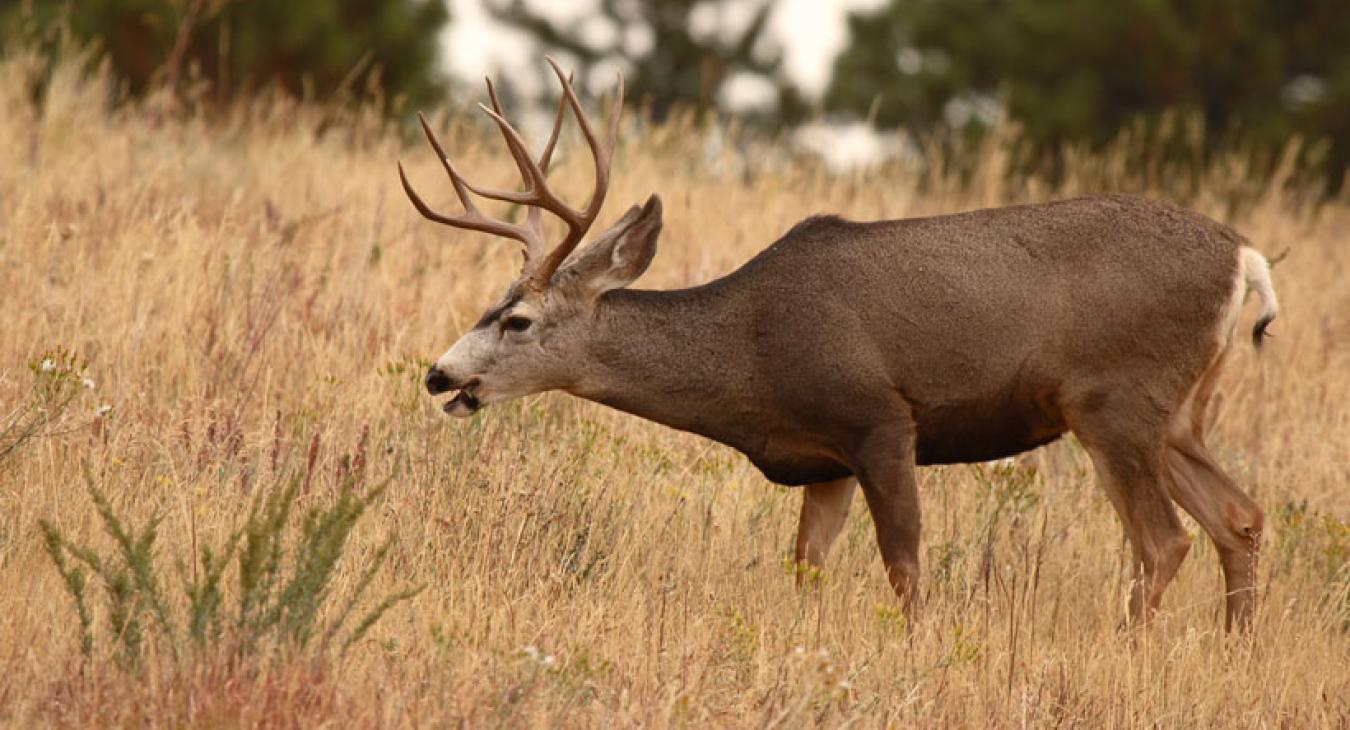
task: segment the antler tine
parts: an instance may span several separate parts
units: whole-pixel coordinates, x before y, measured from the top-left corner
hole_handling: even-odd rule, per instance
[[[617,92],[610,125],[608,147],[601,146],[589,124],[573,88],[570,78],[550,56],[546,60],[557,76],[562,87],[564,100],[571,107],[594,158],[595,170],[595,187],[591,198],[584,209],[578,213],[578,219],[574,222],[569,219],[569,233],[565,240],[551,251],[536,271],[537,282],[546,282],[580,242],[598,214],[603,204],[608,186],[608,175],[613,149],[617,140],[617,134],[624,93],[623,76],[619,73]]]
[[[450,179],[457,196],[467,213],[475,215],[479,212],[467,190],[467,183],[454,167],[448,156],[430,126],[424,114],[419,111],[418,118],[425,135]]]
[[[503,127],[503,133],[507,135],[508,147],[528,189],[521,193],[508,193],[503,195],[511,197],[521,197],[515,202],[522,204],[537,185],[531,169],[523,162],[523,140],[519,140],[522,146],[511,144],[512,140],[509,132]],[[537,164],[541,179],[546,178],[555,146],[563,123],[565,119],[566,103],[561,98],[549,138]],[[505,113],[490,77],[484,77],[495,121],[500,125],[505,119]],[[542,238],[541,210],[540,206],[528,205],[527,222]],[[498,195],[496,191],[474,191],[480,194],[487,193],[487,197],[502,199],[502,195]]]
[[[547,187],[544,173],[530,157],[526,142],[509,122],[500,114],[480,103],[479,108],[494,120],[502,133],[508,147],[520,170],[526,184],[526,190],[519,192],[488,190],[466,183],[468,189],[483,197],[512,203],[541,206],[570,223],[581,215],[558,198]]]
[[[543,183],[548,174],[548,166],[553,156],[553,148],[558,141],[558,135],[563,127],[565,107],[560,100],[558,111],[553,119],[553,128],[537,164],[529,158],[528,144],[506,117],[491,78],[487,78],[487,96],[491,102],[491,109],[480,103],[477,107],[493,119],[506,140],[506,144],[525,182],[525,189],[520,192],[506,192],[502,190],[486,190],[470,184],[467,188],[481,196],[518,204],[535,204],[537,198],[544,198],[545,207],[568,220],[570,208]],[[567,210],[554,210],[560,207]]]
[[[533,229],[493,219],[483,216],[473,202],[469,192],[475,188],[463,178],[450,160],[423,114],[419,112],[418,116],[426,137],[440,160],[465,211],[463,216],[448,216],[437,212],[424,202],[412,186],[400,160],[398,167],[402,186],[416,209],[427,219],[453,227],[478,231],[515,240],[525,245],[528,252],[537,252],[543,249],[543,239]]]
[[[560,99],[551,132],[539,159],[539,167],[545,178],[549,171],[552,155],[565,119],[567,106],[565,100]],[[530,206],[527,215],[527,222],[542,238],[544,234],[541,221],[541,208]],[[569,81],[573,79],[573,74],[569,74]]]
[[[494,110],[498,113],[504,115],[503,107],[502,107],[495,91],[495,87],[490,77],[484,77],[484,78],[491,103]]]
[[[551,159],[565,116],[566,105],[564,100],[560,99],[559,108],[556,113],[550,136],[540,157],[538,165],[542,173],[548,174]],[[486,84],[492,109],[496,116],[504,120],[506,115],[495,90],[495,86],[489,77],[485,77]],[[569,74],[569,82],[574,79],[574,74]]]
[[[563,99],[572,108],[578,124],[592,151],[595,162],[596,189],[584,211],[590,213],[595,205],[597,199],[603,200],[603,193],[607,186],[609,154],[600,147],[576,96],[572,85],[558,64],[550,57],[545,58],[557,77],[562,88]]]
[[[564,99],[560,99],[550,136],[540,157],[539,166],[546,175],[549,170],[552,155],[565,119],[566,103]],[[574,74],[569,73],[568,78],[569,83],[574,80]]]
[[[517,141],[522,142],[519,148],[508,138],[508,149],[528,189],[532,187],[532,170],[530,169],[529,156],[526,144],[517,136]],[[496,92],[495,87],[490,77],[484,77],[495,121],[500,125],[505,121],[505,113]],[[478,194],[493,198],[502,199],[498,196],[475,190]],[[488,111],[483,105],[479,105],[484,111]],[[546,173],[546,169],[540,172]]]

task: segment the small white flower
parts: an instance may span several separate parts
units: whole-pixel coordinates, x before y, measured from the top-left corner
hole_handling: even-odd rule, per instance
[[[553,666],[556,662],[556,658],[552,655],[546,655],[541,662],[544,666],[548,667]]]
[[[82,383],[83,387],[87,390],[91,390],[95,389],[96,385],[94,381],[90,378],[83,378]]]
[[[842,690],[846,691],[852,688],[852,684],[847,680],[840,680],[837,684],[838,688]]]
[[[50,358],[46,358],[41,362],[40,368],[42,372],[48,372],[52,371],[55,367],[54,362]]]
[[[103,416],[107,414],[112,410],[112,406],[108,404],[102,404],[95,409],[94,414],[99,417]]]
[[[522,648],[522,652],[531,659],[535,660],[539,659],[539,649],[533,645],[527,645]]]

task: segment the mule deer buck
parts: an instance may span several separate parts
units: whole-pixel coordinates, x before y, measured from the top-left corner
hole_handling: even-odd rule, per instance
[[[423,118],[421,123],[465,211],[453,216],[436,212],[416,194],[400,164],[402,186],[420,214],[435,222],[516,240],[525,246],[525,269],[498,301],[431,368],[425,383],[431,395],[456,392],[442,407],[450,416],[471,416],[486,404],[557,389],[731,446],[743,453],[774,483],[805,487],[795,552],[798,561],[819,567],[840,531],[857,484],[861,484],[890,584],[907,608],[914,599],[919,571],[920,517],[915,466],[991,460],[1029,450],[1072,431],[1084,446],[1123,525],[1133,552],[1132,622],[1148,619],[1191,544],[1172,502],[1196,518],[1217,547],[1226,584],[1226,622],[1230,628],[1250,621],[1263,512],[1220,468],[1205,446],[1206,411],[1248,290],[1258,293],[1262,309],[1252,334],[1257,345],[1278,310],[1267,261],[1231,229],[1188,210],[1142,198],[1111,195],[915,219],[855,223],[832,215],[807,218],[739,269],[705,285],[668,292],[627,289],[651,264],[662,225],[662,202],[654,195],[584,247],[577,248],[602,209],[622,105],[622,78],[603,144],[587,121],[570,81],[550,59],[563,91],[550,136],[537,162],[505,116],[489,81],[490,107],[480,105],[497,125],[524,183],[523,191],[484,190],[462,177]],[[573,208],[548,188],[546,174],[569,106],[594,159],[595,187],[583,208]],[[528,207],[520,223],[489,218],[474,204],[473,195]],[[568,230],[560,244],[546,244],[541,211],[559,217]]]

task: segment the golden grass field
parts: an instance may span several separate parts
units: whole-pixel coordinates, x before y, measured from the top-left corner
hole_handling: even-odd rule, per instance
[[[1062,441],[1013,466],[974,465],[920,470],[925,524],[922,616],[908,625],[887,585],[861,499],[816,588],[798,592],[789,565],[800,495],[767,483],[747,461],[725,448],[556,393],[490,407],[470,421],[448,420],[421,388],[423,370],[499,293],[520,265],[515,245],[442,228],[418,218],[397,184],[397,158],[438,205],[453,200],[431,153],[410,133],[367,116],[264,100],[211,121],[154,102],[107,112],[107,84],[59,67],[40,116],[27,98],[31,58],[0,62],[0,419],[24,407],[34,377],[26,364],[59,345],[88,358],[92,389],[82,391],[58,422],[0,462],[0,722],[12,726],[795,726],[1350,727],[1350,208],[1338,201],[1314,206],[1282,174],[1254,180],[1239,164],[1217,163],[1182,201],[1237,227],[1268,255],[1291,252],[1273,271],[1284,309],[1259,360],[1243,339],[1225,377],[1211,444],[1218,459],[1267,511],[1259,611],[1251,638],[1224,635],[1216,553],[1188,517],[1196,542],[1156,621],[1140,631],[1121,630],[1129,568],[1120,526],[1077,444]],[[369,557],[391,533],[395,541],[371,597],[425,584],[425,592],[395,607],[346,654],[266,648],[240,659],[225,646],[170,654],[151,637],[140,669],[123,671],[109,655],[103,586],[89,585],[98,648],[83,660],[75,611],[36,526],[44,517],[73,540],[112,552],[84,485],[84,469],[133,524],[161,515],[157,554],[166,596],[180,596],[180,576],[198,570],[194,546],[222,540],[247,517],[255,493],[296,470],[306,475],[300,506],[330,502],[347,472],[390,484],[348,544],[333,590],[350,591]],[[996,145],[970,180],[916,173],[901,164],[841,177],[760,146],[712,153],[690,125],[626,130],[601,227],[655,190],[667,203],[659,257],[639,287],[697,285],[730,271],[811,212],[834,212],[860,219],[930,214],[1118,188],[1163,194],[1108,154],[1074,156],[1066,184],[1009,183]],[[436,120],[468,174],[493,185],[512,180],[505,151],[482,127]],[[555,176],[560,190],[589,191],[589,165],[574,137]]]

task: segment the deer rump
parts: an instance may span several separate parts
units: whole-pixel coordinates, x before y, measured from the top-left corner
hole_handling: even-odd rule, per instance
[[[913,425],[916,462],[921,465],[977,462],[1010,456],[1056,440],[1068,429],[1060,404],[1068,397],[1085,408],[1105,408],[1117,390],[1128,389],[1162,413],[1172,413],[1227,341],[1224,307],[1242,284],[1238,264],[1243,238],[1227,226],[1170,204],[1127,196],[1102,196],[928,218],[860,223],[829,216],[806,219],[735,273],[697,289],[754,328],[740,359],[720,362],[721,370],[757,373],[739,404],[748,414],[735,431],[755,438],[720,438],[716,425],[671,424],[710,436],[740,450],[773,482],[792,487],[838,479],[853,473],[846,457],[870,426],[901,410]],[[641,292],[615,291],[609,297],[640,296]]]

